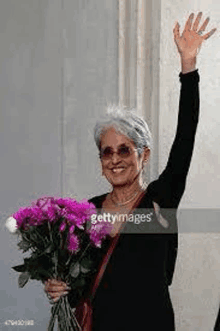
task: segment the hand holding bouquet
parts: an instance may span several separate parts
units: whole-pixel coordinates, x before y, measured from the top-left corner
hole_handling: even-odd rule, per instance
[[[22,207],[7,220],[6,225],[12,233],[17,233],[21,239],[17,246],[24,252],[31,251],[30,258],[24,258],[24,264],[12,268],[20,273],[18,281],[19,287],[25,286],[29,279],[34,279],[39,280],[46,284],[45,289],[54,282],[58,288],[57,293],[53,296],[57,298],[51,310],[51,316],[48,331],[53,330],[56,317],[57,316],[60,330],[79,330],[81,329],[72,310],[67,297],[68,289],[72,289],[73,297],[71,298],[76,306],[79,301],[90,287],[91,281],[97,271],[98,266],[102,257],[102,253],[100,249],[102,242],[111,231],[111,225],[103,223],[91,225],[90,220],[91,215],[96,213],[95,206],[86,200],[78,202],[75,199],[67,198],[43,197],[32,203],[31,207]],[[62,286],[65,290],[60,297]],[[65,284],[69,284],[67,289]]]

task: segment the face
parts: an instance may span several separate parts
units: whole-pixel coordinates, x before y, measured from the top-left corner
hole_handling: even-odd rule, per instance
[[[114,186],[124,186],[131,185],[134,181],[139,180],[142,170],[143,163],[144,159],[143,155],[139,156],[134,144],[129,138],[124,135],[117,132],[114,128],[110,128],[102,135],[101,144],[101,151],[107,152],[107,154],[110,154],[109,157],[101,157],[101,161],[103,173],[109,182]],[[119,151],[119,156],[116,152]]]

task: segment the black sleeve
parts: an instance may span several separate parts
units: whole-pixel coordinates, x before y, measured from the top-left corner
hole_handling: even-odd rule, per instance
[[[164,171],[161,174],[158,179],[150,184],[150,188],[153,194],[154,201],[158,203],[161,208],[177,208],[183,194],[185,188],[186,180],[192,156],[193,149],[199,114],[199,77],[198,70],[184,74],[179,74],[181,85],[179,108],[178,122],[176,134],[169,156],[167,164]]]

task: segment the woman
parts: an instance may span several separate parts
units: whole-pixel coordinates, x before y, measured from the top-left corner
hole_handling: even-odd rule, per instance
[[[185,188],[186,179],[192,155],[199,112],[199,90],[198,86],[199,78],[196,62],[197,53],[203,41],[211,36],[216,29],[202,36],[209,19],[198,29],[202,14],[199,13],[193,24],[194,15],[192,13],[186,23],[182,36],[180,36],[178,22],[174,29],[174,37],[181,59],[182,70],[180,74],[181,90],[177,131],[167,164],[165,169],[156,181],[150,183],[145,190],[142,175],[143,169],[149,159],[150,151],[150,133],[145,122],[132,113],[126,113],[126,116],[117,111],[110,116],[108,122],[96,124],[95,133],[95,140],[100,152],[100,156],[103,173],[113,188],[111,192],[89,200],[104,212],[119,213],[128,213],[135,210],[150,208],[156,211],[148,225],[148,233],[135,234],[131,233],[121,233],[93,301],[93,331],[123,330],[175,330],[174,321],[174,315],[168,288],[172,281],[177,249],[177,231],[176,212]],[[68,293],[68,289],[64,283],[53,280],[47,282],[45,289],[54,301],[58,300],[60,296]],[[119,232],[122,224],[117,221],[111,234],[113,238]],[[159,211],[163,217],[161,221],[154,216],[159,216]],[[71,302],[71,292],[69,298]]]

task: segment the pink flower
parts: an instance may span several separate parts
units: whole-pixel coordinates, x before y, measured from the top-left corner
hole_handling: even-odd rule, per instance
[[[34,201],[33,205],[36,205],[42,212],[45,218],[51,222],[56,220],[61,217],[60,216],[61,209],[56,203],[55,199],[52,197],[41,197],[43,198],[39,198],[35,203]]]
[[[67,249],[72,253],[76,253],[78,251],[79,247],[79,240],[77,236],[73,234],[69,234],[68,239],[68,244]]]
[[[16,219],[18,228],[27,229],[31,226],[34,226],[41,225],[44,218],[44,216],[40,208],[36,207],[21,207],[17,212],[13,214],[13,218],[15,218]]]
[[[58,198],[56,199],[55,200],[57,204],[58,204],[60,208],[64,208],[72,210],[72,209],[74,210],[76,205],[79,203],[74,199],[70,198]]]
[[[66,227],[66,223],[64,222],[62,222],[59,228],[59,231],[62,232],[64,231]]]
[[[67,225],[72,226],[71,231],[73,232],[76,225],[79,229],[84,229],[83,225],[84,225],[89,218],[90,215],[95,213],[95,206],[84,199],[80,202],[78,202],[74,199],[70,198],[62,198],[46,197],[42,197],[33,202],[31,207],[25,207],[21,208],[15,213],[12,216],[16,219],[18,228],[21,228],[26,230],[31,226],[37,226],[42,224],[46,221],[54,222],[61,218],[61,217],[65,219]],[[62,224],[60,227],[60,231],[64,231],[65,227]]]
[[[76,225],[71,225],[69,229],[69,233],[72,234],[74,232],[75,226]]]
[[[96,247],[101,247],[101,244],[102,242],[110,232],[113,226],[108,223],[99,223],[91,226],[91,227],[88,231],[90,238],[90,239],[92,242]]]

